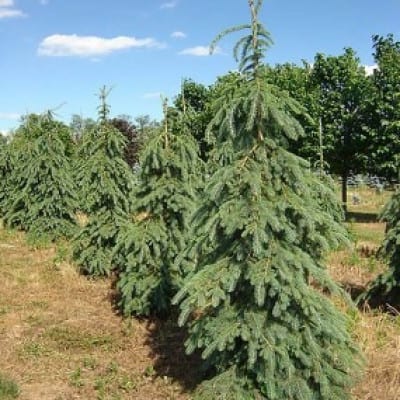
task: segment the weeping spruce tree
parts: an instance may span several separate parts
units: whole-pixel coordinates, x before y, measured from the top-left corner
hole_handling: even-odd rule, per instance
[[[65,125],[54,120],[51,111],[42,115],[31,115],[27,117],[9,147],[8,169],[10,173],[7,182],[7,197],[4,201],[4,222],[9,226],[27,231],[29,236],[33,239],[39,239],[56,240],[60,238],[70,237],[74,234],[76,226],[75,213],[77,206],[76,194],[71,172],[71,160],[67,153],[67,145],[73,142]]]
[[[117,284],[121,297],[120,305],[125,315],[135,314],[140,316],[154,314],[161,316],[167,316],[171,309],[171,300],[181,286],[183,277],[186,273],[185,268],[177,268],[175,260],[186,246],[187,238],[185,234],[188,230],[188,222],[196,203],[198,190],[201,185],[202,167],[197,143],[187,130],[185,115],[182,114],[176,118],[170,118],[165,101],[164,106],[164,126],[145,146],[141,154],[138,185],[135,191],[134,220],[126,225],[121,231],[115,251],[115,259],[121,273]]]
[[[10,145],[5,142],[0,141],[0,174],[1,178],[0,193],[0,218],[2,218],[6,211],[5,205],[9,195],[10,187],[9,182],[11,177],[12,167],[10,149]]]
[[[249,0],[252,19],[251,24],[232,28],[218,36],[216,41],[227,33],[243,29],[250,29],[250,34],[239,40],[235,48],[243,83],[235,82],[218,101],[218,109],[211,123],[211,130],[216,134],[216,145],[220,149],[220,157],[227,161],[208,179],[202,202],[193,219],[195,242],[190,252],[195,252],[194,272],[189,275],[173,301],[181,305],[179,323],[188,325],[190,334],[186,344],[188,354],[199,348],[210,367],[210,377],[197,388],[195,399],[341,400],[349,398],[349,389],[354,380],[353,372],[361,369],[362,359],[347,329],[348,319],[337,310],[325,293],[342,294],[324,268],[324,254],[341,240],[345,233],[342,227],[321,205],[321,197],[314,195],[315,179],[305,161],[286,150],[286,142],[301,134],[301,127],[291,115],[297,112],[296,103],[267,82],[261,61],[271,41],[270,36],[258,20],[262,0]],[[231,152],[230,157],[224,157],[224,151]]]
[[[109,92],[104,88],[100,91],[99,121],[83,141],[84,149],[79,153],[85,156],[85,160],[79,163],[79,169],[76,178],[80,185],[80,195],[82,203],[82,207],[88,218],[87,224],[83,226],[73,242],[73,257],[83,273],[94,276],[107,276],[113,271],[112,258],[112,252],[115,246],[118,232],[120,228],[130,216],[134,178],[133,173],[124,159],[125,140],[122,133],[108,122],[109,108],[105,100]]]
[[[392,197],[384,209],[381,217],[387,224],[385,238],[382,245],[379,250],[379,255],[387,260],[389,267],[387,271],[379,275],[370,285],[367,291],[359,299],[359,303],[367,301],[373,307],[379,306],[385,303],[395,307],[400,306],[400,192],[396,192]]]

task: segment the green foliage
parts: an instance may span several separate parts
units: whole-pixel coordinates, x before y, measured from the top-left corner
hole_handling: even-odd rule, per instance
[[[85,274],[97,277],[102,276],[107,276],[113,271],[112,258],[112,252],[116,243],[116,238],[128,215],[121,215],[120,210],[101,210],[90,215],[88,223],[84,226],[74,238],[73,245],[73,259],[79,267],[81,272]]]
[[[170,302],[172,297],[181,286],[181,282],[185,272],[174,265],[176,257],[186,246],[187,239],[184,235],[188,229],[188,221],[194,207],[202,173],[197,144],[191,135],[180,129],[182,125],[170,126],[167,114],[164,128],[146,144],[141,156],[138,183],[135,193],[135,212],[134,221],[129,223],[122,229],[115,252],[116,263],[121,270],[118,288],[121,294],[120,304],[124,314],[148,315],[152,313],[163,314],[169,313],[171,309]]]
[[[319,205],[322,211],[330,214],[333,219],[340,225],[344,222],[345,217],[343,209],[341,205],[337,200],[337,196],[336,192],[335,183],[333,179],[328,175],[318,176],[318,179],[315,175],[311,181],[311,187],[310,194],[313,198]],[[341,245],[345,242],[348,243],[349,235],[348,233],[346,238],[343,237],[340,241]],[[335,244],[332,248],[332,251],[336,249]]]
[[[374,72],[372,79],[375,89],[375,93],[371,101],[369,125],[374,132],[369,144],[369,149],[368,153],[370,162],[370,169],[377,172],[380,175],[392,180],[398,179],[398,173],[400,166],[400,52],[400,42],[395,40],[392,34],[385,37],[375,35],[373,38],[373,46],[375,51],[374,58],[378,67]]]
[[[355,173],[365,172],[367,164],[367,151],[368,143],[371,134],[367,121],[370,113],[369,102],[373,95],[373,88],[370,79],[366,76],[365,71],[352,49],[346,48],[344,54],[337,56],[326,56],[318,53],[315,58],[311,74],[311,78],[318,91],[319,113],[323,138],[324,158],[329,166],[330,172],[342,177],[342,201],[346,206],[347,198],[347,179],[351,171]]]
[[[212,117],[210,110],[210,103],[213,99],[210,95],[210,88],[186,78],[182,83],[182,88],[181,92],[174,101],[174,105],[177,109],[176,116],[179,121],[179,112],[184,113],[185,117],[184,121],[186,125],[186,128],[197,141],[200,151],[200,156],[203,161],[207,161],[210,148],[205,136],[206,128]]]
[[[123,159],[125,140],[121,132],[110,124],[107,119],[108,106],[104,104],[107,93],[104,88],[100,94],[101,103],[99,110],[99,122],[91,132],[84,138],[81,153],[87,157],[82,161],[76,178],[80,185],[80,193],[82,201],[82,209],[88,216],[88,222],[80,231],[74,239],[73,250],[73,257],[83,273],[95,276],[109,275],[112,270],[111,254],[116,242],[116,238],[120,227],[129,216],[132,204],[131,196],[134,184],[133,174],[127,163]]]
[[[324,135],[325,155],[333,173],[342,175],[343,171],[353,170],[354,172],[363,171],[363,164],[365,160],[365,155],[363,137],[368,134],[364,131],[363,118],[367,99],[371,96],[372,87],[364,69],[360,65],[359,60],[352,49],[347,48],[342,56],[325,56],[321,54],[317,54],[314,61],[311,78],[319,90],[320,114],[322,121]]]
[[[287,143],[302,134],[301,125],[293,118],[302,108],[284,92],[269,84],[263,68],[255,62],[261,53],[255,44],[251,54],[244,52],[241,65],[246,65],[244,78],[235,79],[216,103],[218,109],[208,130],[215,133],[216,147],[214,158],[220,165],[208,179],[200,205],[192,221],[193,242],[185,254],[192,262],[183,287],[174,298],[174,303],[180,305],[179,325],[188,324],[190,333],[185,345],[188,353],[201,349],[203,358],[213,367],[210,379],[202,383],[197,392],[197,399],[252,399],[335,400],[350,398],[349,389],[363,362],[347,328],[347,317],[338,311],[324,292],[334,295],[343,294],[327,273],[323,261],[327,252],[346,239],[346,231],[338,221],[339,215],[326,212],[330,204],[336,204],[333,191],[325,187],[309,169],[308,163],[287,150]],[[253,18],[262,3],[248,0]],[[251,37],[255,39],[260,29],[253,19]],[[314,193],[322,188],[322,194]]]
[[[136,125],[138,136],[137,142],[139,154],[141,150],[142,150],[153,135],[157,134],[160,127],[160,123],[155,120],[152,120],[149,115],[145,114],[143,115],[139,115],[134,118],[134,121]]]
[[[2,374],[0,374],[0,400],[10,400],[15,399],[19,397],[20,391],[18,385],[13,381],[7,378]]]
[[[73,234],[76,227],[74,213],[77,207],[75,189],[71,175],[71,165],[66,146],[67,139],[65,126],[54,120],[50,112],[40,116],[31,116],[25,120],[10,145],[12,173],[8,182],[8,196],[4,204],[4,221],[8,226],[25,230],[40,241],[41,236],[51,240],[56,240],[63,237],[69,237]]]
[[[375,62],[378,67],[369,77],[353,50],[347,47],[342,55],[334,56],[316,55],[312,66],[306,63],[301,66],[290,64],[268,66],[267,81],[286,91],[307,110],[307,114],[301,114],[297,116],[306,133],[296,141],[289,143],[291,151],[309,160],[313,167],[322,164],[331,174],[343,176],[344,180],[349,173],[367,173],[385,177],[392,181],[398,179],[399,156],[399,141],[400,45],[391,34],[386,37],[375,35],[373,41]]]
[[[32,142],[42,136],[44,132],[57,131],[57,136],[64,146],[67,157],[71,157],[75,153],[75,148],[70,128],[62,122],[55,120],[53,112],[50,110],[43,114],[28,114],[22,117],[22,123],[16,130],[14,136],[17,142],[19,138],[23,142],[27,140]]]
[[[381,217],[387,224],[386,233],[383,243],[378,252],[379,256],[388,261],[388,270],[378,276],[369,286],[367,291],[360,296],[358,302],[363,302],[367,301],[372,307],[388,304],[395,306],[400,306],[400,193],[398,190],[392,197],[383,210]]]
[[[289,93],[290,97],[299,102],[304,108],[304,112],[296,116],[303,128],[305,133],[296,140],[289,142],[289,149],[294,153],[310,161],[312,167],[319,166],[321,147],[320,149],[319,132],[320,107],[319,96],[319,92],[312,78],[312,69],[310,65],[304,62],[302,66],[287,63],[282,65],[268,66],[267,69],[266,79],[272,84]]]
[[[270,34],[258,20],[258,15],[264,0],[248,0],[251,13],[251,24],[245,24],[231,27],[220,33],[212,42],[210,46],[210,52],[212,53],[216,47],[217,43],[225,36],[234,32],[245,30],[249,30],[250,31],[248,35],[242,37],[236,44],[233,51],[235,60],[238,61],[239,71],[245,73],[256,74],[262,60],[265,56],[266,51],[273,43]]]
[[[69,126],[72,132],[73,137],[75,142],[77,143],[80,141],[87,131],[93,129],[96,124],[96,123],[93,119],[89,118],[83,118],[81,115],[73,114]]]
[[[0,193],[0,217],[4,216],[6,210],[5,205],[8,198],[10,190],[11,190],[10,183],[13,168],[12,167],[12,162],[11,158],[10,145],[2,141],[0,144],[0,174],[1,178]]]

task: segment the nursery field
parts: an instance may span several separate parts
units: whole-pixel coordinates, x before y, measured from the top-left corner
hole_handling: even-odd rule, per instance
[[[115,399],[190,399],[191,390],[196,383],[195,369],[196,358],[186,358],[183,349],[184,336],[171,321],[122,319],[113,308],[114,292],[112,280],[90,280],[82,276],[67,262],[68,246],[33,248],[26,244],[24,234],[0,228],[0,400],[18,398],[22,400]],[[367,369],[363,379],[353,390],[353,398],[361,400],[373,399],[396,400],[400,399],[400,317],[394,309],[391,314],[366,309],[361,311],[345,310],[351,317],[351,331],[367,358]],[[370,189],[357,189],[361,204],[349,206],[350,215],[348,226],[354,240],[354,246],[329,255],[329,268],[332,275],[354,296],[385,267],[373,256],[384,234],[384,225],[376,221],[376,215],[390,195],[390,191],[378,195]]]
[[[183,385],[173,380],[174,375],[189,370],[188,361],[180,356],[182,338],[171,331],[168,324],[155,321],[123,321],[112,309],[113,288],[111,280],[91,281],[78,274],[73,267],[63,261],[63,257],[52,248],[36,249],[27,247],[22,234],[1,230],[0,235],[0,352],[0,370],[3,375],[16,381],[21,391],[19,398],[28,400],[45,399],[185,399]],[[9,398],[2,396],[0,387],[1,400]],[[171,352],[163,355],[164,349]]]
[[[164,43],[179,56],[179,68],[166,68],[181,77],[179,93],[148,92],[128,83],[116,85],[136,101],[160,96],[162,116],[158,121],[148,114],[128,115],[130,102],[117,101],[115,110],[108,99],[114,87],[102,86],[98,92],[97,119],[73,113],[69,123],[57,108],[27,114],[0,112],[0,124],[5,115],[21,121],[0,137],[0,400],[129,400],[400,400],[400,191],[399,179],[400,130],[400,43],[391,32],[386,37],[371,31],[374,66],[365,66],[365,58],[348,46],[340,56],[316,52],[314,59],[302,56],[301,63],[270,64],[268,56],[274,38],[261,20],[264,0],[240,0],[247,9],[247,22],[220,30],[207,45],[183,49]],[[55,34],[44,39],[37,49],[38,56],[106,57],[114,48],[124,54],[139,47],[165,48],[157,39],[119,36],[111,39],[74,35]],[[206,85],[185,77],[186,67],[196,69],[197,63],[183,63],[181,56],[215,56],[225,54],[225,39],[233,34],[241,34],[232,49],[236,66]],[[132,74],[130,67],[118,77],[141,76],[152,81],[153,90],[167,89],[162,73],[147,67],[143,74]],[[13,7],[13,0],[0,0],[0,18],[26,15]],[[133,103],[131,111],[156,113],[154,104],[141,102],[139,109]],[[101,63],[95,82],[108,81],[109,67]],[[198,67],[197,72],[206,71],[209,78],[223,66],[222,56],[217,69]],[[178,6],[179,1],[160,3],[160,10]],[[170,40],[187,37],[185,32],[172,32]],[[50,91],[63,96],[69,97],[62,89]],[[62,80],[49,73],[55,83]],[[89,80],[82,87],[91,88]]]

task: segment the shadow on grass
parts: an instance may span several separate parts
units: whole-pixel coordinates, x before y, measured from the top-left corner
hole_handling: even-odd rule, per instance
[[[167,377],[173,381],[178,382],[182,387],[184,391],[192,391],[205,377],[203,362],[198,351],[191,355],[186,355],[184,344],[188,334],[186,329],[178,327],[177,322],[178,318],[175,311],[174,315],[167,318],[136,318],[139,320],[146,321],[147,335],[145,342],[151,349],[150,356],[153,360],[152,371],[148,371],[148,374],[163,378]],[[121,296],[116,286],[118,280],[116,275],[112,275],[110,283],[110,288],[108,298],[112,305],[115,313],[123,318],[119,304],[121,300]]]
[[[382,312],[386,312],[395,316],[400,316],[400,288],[393,288],[390,292],[385,294],[384,288],[377,288],[368,294],[368,288],[362,285],[358,285],[351,282],[342,282],[341,285],[343,288],[350,296],[360,310],[378,310]]]
[[[354,284],[353,282],[341,282],[341,286],[350,296],[353,301],[356,302],[360,295],[364,293],[366,289],[365,286],[361,285]]]
[[[188,335],[186,330],[177,326],[176,319],[172,317],[168,319],[151,319],[148,323],[148,337],[146,343],[151,349],[151,355],[154,360],[153,366],[155,375],[162,377],[166,376],[175,381],[179,382],[185,391],[191,391],[204,379],[204,375],[200,353],[195,353],[189,356],[185,352],[184,343]]]
[[[379,310],[396,316],[400,316],[400,288],[394,288],[388,293],[383,293],[376,290],[369,294],[365,300],[360,302],[358,306],[362,308],[379,309]]]
[[[370,223],[379,222],[379,217],[377,213],[373,213],[355,212],[347,212],[346,215],[346,221],[350,222],[365,223]]]

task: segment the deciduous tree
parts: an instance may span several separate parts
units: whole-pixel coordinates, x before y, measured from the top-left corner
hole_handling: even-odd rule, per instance
[[[345,210],[347,206],[347,179],[351,171],[355,173],[365,172],[366,168],[367,143],[370,131],[365,123],[366,111],[369,104],[365,101],[370,98],[372,91],[371,84],[353,49],[346,48],[344,54],[337,56],[326,56],[318,53],[315,58],[312,70],[312,79],[319,91],[319,107],[323,131],[324,157],[328,164],[330,172],[341,177],[342,181],[342,202]]]
[[[398,180],[398,173],[400,166],[400,42],[396,41],[393,35],[389,35],[386,37],[375,35],[373,38],[374,56],[377,67],[372,76],[372,80],[375,88],[375,94],[372,98],[372,103],[370,109],[370,126],[374,133],[369,143],[368,153],[369,157],[369,169],[375,173],[390,180]]]
[[[119,116],[110,120],[111,125],[118,129],[124,136],[126,141],[124,152],[124,158],[127,163],[132,170],[138,163],[138,150],[139,145],[138,140],[138,133],[135,125],[127,118],[123,116]]]

